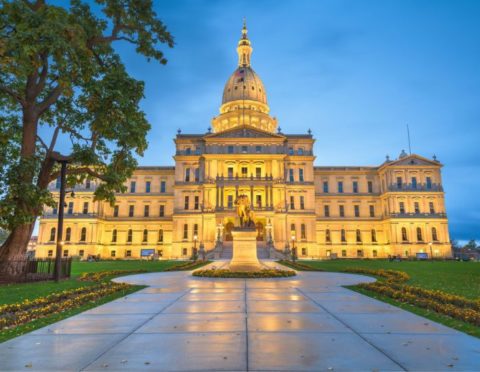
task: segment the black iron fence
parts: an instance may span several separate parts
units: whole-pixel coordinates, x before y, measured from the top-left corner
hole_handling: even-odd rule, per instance
[[[53,280],[55,271],[55,259],[50,259],[47,258],[43,259],[31,259],[11,261],[2,265],[3,272],[0,273],[0,277],[5,281],[27,282],[34,281]],[[71,274],[72,258],[62,258],[60,266],[60,278],[62,279],[69,278]]]

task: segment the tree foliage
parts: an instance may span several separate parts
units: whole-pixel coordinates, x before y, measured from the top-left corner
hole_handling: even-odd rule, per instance
[[[135,155],[142,155],[147,146],[146,134],[150,126],[139,106],[144,90],[144,84],[130,76],[112,44],[117,40],[132,44],[139,54],[165,65],[166,60],[160,48],[164,44],[172,48],[174,40],[154,11],[150,0],[96,0],[95,11],[88,4],[75,0],[65,7],[47,4],[45,0],[0,0],[0,226],[14,233],[18,228],[32,223],[46,204],[54,204],[47,185],[59,175],[57,142],[70,141],[68,180],[70,185],[89,178],[102,180],[94,196],[100,200],[114,201],[114,193],[124,191],[124,183],[136,166]],[[39,133],[51,133],[47,138],[41,137]]]

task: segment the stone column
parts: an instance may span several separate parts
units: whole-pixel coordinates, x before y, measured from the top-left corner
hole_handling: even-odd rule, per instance
[[[253,186],[250,186],[250,199],[251,203],[250,207],[253,209],[254,202],[253,199]]]
[[[268,207],[269,205],[269,187],[267,184],[264,188],[265,194],[265,207]]]
[[[273,185],[271,185],[270,188],[270,207],[273,207]]]

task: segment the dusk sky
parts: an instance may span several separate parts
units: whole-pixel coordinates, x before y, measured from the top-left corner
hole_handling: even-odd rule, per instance
[[[444,165],[443,178],[451,237],[458,240],[480,239],[480,200],[477,186],[480,182],[480,1],[298,1],[176,1],[155,1],[156,10],[175,38],[175,48],[166,51],[169,61],[166,67],[146,60],[125,44],[116,45],[131,74],[146,83],[145,98],[142,105],[152,125],[148,138],[149,147],[144,157],[138,160],[141,165],[173,165],[174,137],[179,127],[185,133],[206,133],[212,117],[218,115],[224,84],[237,65],[236,45],[241,33],[242,19],[246,16],[249,35],[253,47],[252,66],[264,82],[272,116],[276,116],[284,133],[305,133],[311,128],[315,138],[316,165],[380,165],[388,154],[393,159],[398,157],[402,149],[408,150],[406,125],[410,125],[412,152],[431,158],[434,153]]]

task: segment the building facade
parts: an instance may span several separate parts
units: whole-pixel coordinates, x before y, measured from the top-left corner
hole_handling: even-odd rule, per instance
[[[188,258],[201,245],[208,251],[231,244],[231,230],[237,223],[234,203],[238,195],[247,195],[254,207],[258,246],[272,242],[276,250],[295,249],[300,258],[354,257],[377,258],[393,255],[412,256],[420,252],[439,257],[451,256],[451,252],[441,175],[442,164],[437,160],[402,152],[397,160],[388,159],[378,166],[314,166],[314,139],[310,131],[303,134],[284,134],[278,126],[277,120],[270,115],[265,88],[250,64],[252,50],[245,25],[238,46],[238,66],[225,85],[219,115],[212,120],[212,128],[202,134],[184,134],[179,131],[174,141],[176,145],[175,166],[139,167],[127,183],[128,191],[117,195],[115,205],[94,201],[95,182],[91,179],[76,187],[74,197],[67,198],[64,228],[64,255],[99,255],[105,258],[136,258],[154,253],[163,258]],[[48,207],[40,221],[37,257],[54,256],[57,222],[57,211]],[[59,182],[54,182],[49,188],[58,197]]]

